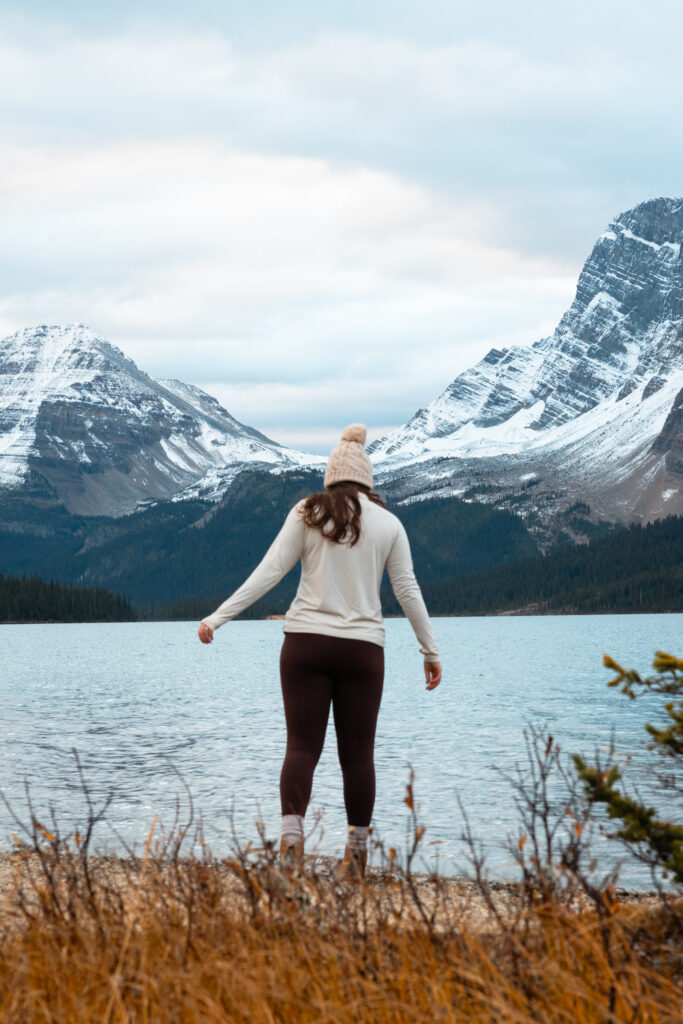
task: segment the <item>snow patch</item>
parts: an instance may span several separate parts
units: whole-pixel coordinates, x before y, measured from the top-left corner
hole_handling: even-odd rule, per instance
[[[680,253],[681,244],[668,241],[659,244],[637,235],[628,229],[622,227],[621,232],[623,236],[647,246],[656,251],[666,248],[672,250],[672,253],[676,255]]]
[[[609,306],[616,311],[621,304],[614,296],[605,291],[600,291],[593,297],[587,306],[584,315],[594,311],[599,306]]]

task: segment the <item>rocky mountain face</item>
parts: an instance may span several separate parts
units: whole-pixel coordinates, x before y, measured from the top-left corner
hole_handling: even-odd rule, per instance
[[[665,453],[665,467],[670,473],[683,476],[683,387],[678,393],[661,431],[653,445],[653,452]]]
[[[236,421],[212,396],[179,381],[155,380],[142,371],[118,349],[82,325],[63,327],[41,326],[20,331],[0,342],[0,489],[17,491],[42,503],[64,504],[72,513],[109,515],[124,512],[143,500],[171,497],[187,491],[197,496],[223,492],[232,478],[248,464],[284,469],[313,461],[313,457],[283,447],[252,428]]]
[[[574,301],[552,335],[529,346],[492,351],[476,365],[458,376],[430,406],[417,412],[407,424],[374,443],[370,450],[381,482],[403,500],[431,494],[494,493],[498,485],[501,497],[528,489],[530,481],[537,485],[533,501],[517,497],[518,509],[538,513],[537,500],[544,493],[550,508],[558,494],[588,501],[601,515],[620,520],[656,518],[669,512],[683,513],[683,436],[681,402],[683,379],[683,200],[662,198],[645,202],[616,218],[598,239],[580,274]]]

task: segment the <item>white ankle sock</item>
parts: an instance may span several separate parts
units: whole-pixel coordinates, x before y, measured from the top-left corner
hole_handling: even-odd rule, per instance
[[[287,843],[291,845],[304,839],[303,820],[303,816],[299,815],[290,814],[282,816],[281,833],[281,837],[287,840]]]
[[[367,847],[367,841],[370,830],[369,826],[365,827],[348,825],[348,837],[347,842],[350,847],[355,850],[365,850]]]

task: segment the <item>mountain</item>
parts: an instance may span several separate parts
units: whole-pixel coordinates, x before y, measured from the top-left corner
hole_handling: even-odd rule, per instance
[[[213,497],[223,492],[236,474],[248,465],[283,469],[316,462],[315,457],[288,449],[232,417],[215,399],[195,387],[173,380],[154,380],[115,347],[81,324],[66,326],[40,326],[19,331],[0,342],[0,489],[11,489],[40,502],[64,504],[71,513],[94,515],[120,514],[136,506],[141,500],[173,497]]]
[[[647,522],[683,512],[683,199],[654,199],[618,216],[598,239],[580,275],[575,299],[552,335],[525,347],[493,350],[475,366],[459,375],[429,407],[370,447],[377,489],[408,525],[421,575],[429,582],[607,535],[617,522]],[[112,345],[82,325],[25,329],[0,342],[0,568],[13,574],[35,573],[91,586],[111,586],[137,601],[156,602],[219,592],[245,575],[272,539],[286,504],[321,486],[322,458],[288,449],[238,421],[202,390],[177,381],[152,379]]]
[[[369,449],[381,483],[402,500],[436,494],[493,493],[498,488],[500,498],[521,492],[530,482],[537,484],[532,501],[522,502],[528,514],[550,514],[564,498],[586,500],[601,516],[626,521],[683,512],[683,199],[660,198],[647,201],[617,217],[598,239],[579,276],[575,299],[552,335],[529,346],[491,350],[478,364],[462,373],[427,408],[417,411],[408,423],[375,442]]]
[[[281,526],[287,510],[305,495],[321,489],[321,471],[303,469],[277,473],[251,468],[238,475],[219,502],[190,500],[150,502],[120,517],[103,517],[70,515],[61,505],[31,510],[29,503],[0,498],[0,566],[3,572],[16,576],[40,574],[44,579],[57,579],[88,587],[106,587],[139,604],[163,604],[193,597],[204,597],[203,615],[243,582],[263,556]],[[426,580],[485,569],[538,553],[538,547],[518,516],[477,503],[437,499],[394,508],[410,533],[416,571]],[[300,570],[296,568],[248,614],[282,612],[293,598]]]

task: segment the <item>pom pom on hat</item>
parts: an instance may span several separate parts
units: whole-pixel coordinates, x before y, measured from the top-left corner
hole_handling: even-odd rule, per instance
[[[362,424],[358,423],[347,426],[342,433],[341,437],[341,441],[352,442],[356,442],[364,446],[366,441],[367,433],[366,427]]]
[[[324,481],[325,486],[344,481],[359,483],[371,488],[373,479],[372,468],[369,458],[364,448],[367,432],[366,427],[362,424],[355,423],[346,427],[342,433],[340,442],[333,450],[328,461]]]

